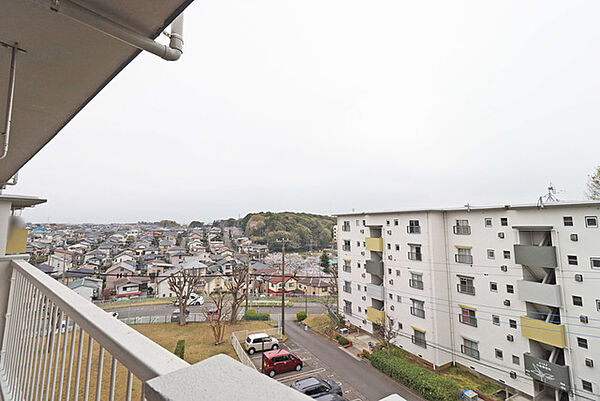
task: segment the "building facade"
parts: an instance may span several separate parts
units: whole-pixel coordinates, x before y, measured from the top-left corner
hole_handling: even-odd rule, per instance
[[[597,400],[600,393],[600,261],[600,202],[576,202],[539,205],[516,205],[338,215],[338,277],[340,309],[350,323],[370,332],[382,324],[393,325],[398,334],[394,343],[437,367],[455,362],[500,382],[512,393],[520,393],[536,400]]]

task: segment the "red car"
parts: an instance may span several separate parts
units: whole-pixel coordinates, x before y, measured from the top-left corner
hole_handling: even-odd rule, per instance
[[[302,369],[302,362],[298,357],[283,349],[276,349],[278,350],[266,351],[263,355],[263,372],[267,374],[271,377],[273,377],[277,374],[294,370],[299,371]]]

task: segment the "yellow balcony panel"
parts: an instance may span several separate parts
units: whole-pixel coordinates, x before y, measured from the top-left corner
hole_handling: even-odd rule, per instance
[[[26,254],[26,249],[28,230],[20,228],[13,228],[10,233],[7,243],[6,250],[6,255],[17,254]]]
[[[541,320],[530,318],[526,316],[521,316],[520,320],[521,326],[521,332],[524,337],[546,344],[548,344],[560,348],[566,348],[565,326],[561,324],[548,323]]]
[[[367,310],[367,319],[372,322],[376,324],[383,324],[385,319],[385,312],[383,311],[378,310],[372,307],[368,307]]]
[[[383,250],[383,239],[381,238],[366,238],[366,249],[370,251],[382,252]]]

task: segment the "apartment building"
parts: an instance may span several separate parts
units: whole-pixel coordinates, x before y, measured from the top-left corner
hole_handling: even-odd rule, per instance
[[[515,205],[347,214],[337,216],[340,309],[350,323],[372,333],[381,324],[393,325],[398,334],[395,344],[437,367],[455,362],[502,383],[510,393],[523,395],[536,400],[599,400],[600,386],[600,202],[554,202],[542,205]]]

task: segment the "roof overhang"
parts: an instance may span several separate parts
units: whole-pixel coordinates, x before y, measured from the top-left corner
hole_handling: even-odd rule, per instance
[[[17,52],[13,116],[8,155],[0,161],[0,183],[6,182],[30,159],[44,146],[102,89],[127,65],[139,54],[140,50],[52,10],[48,1],[46,6],[27,0],[0,0],[0,42],[12,46],[16,45],[21,51]],[[154,39],[190,4],[192,0],[91,0],[82,0],[77,3],[99,14],[148,38]],[[4,127],[4,113],[7,97],[10,65],[11,47],[0,46],[0,132]]]

